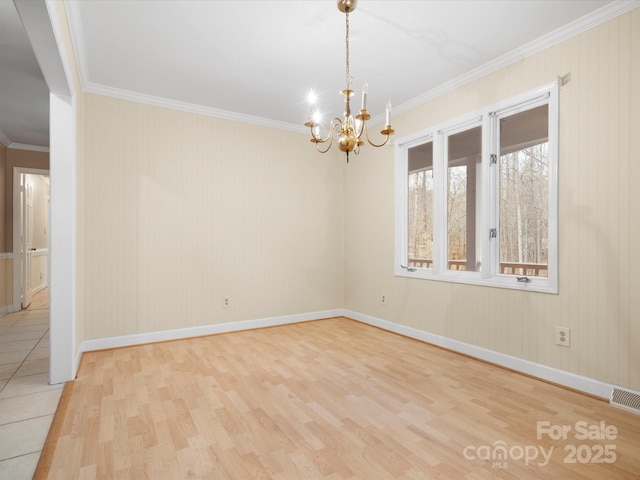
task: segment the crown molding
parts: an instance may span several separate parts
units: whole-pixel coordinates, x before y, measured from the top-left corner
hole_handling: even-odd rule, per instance
[[[308,132],[306,127],[261,117],[244,114],[166,98],[149,95],[113,87],[109,87],[89,82],[83,90],[87,93],[96,94],[149,105],[203,115],[227,120],[240,122],[301,133]]]
[[[394,112],[401,113],[408,111],[465,85],[513,64],[521,60],[546,49],[634,9],[640,6],[640,0],[614,0],[613,2],[560,28],[545,35],[452,80],[442,84],[394,108]]]
[[[31,151],[44,152],[48,153],[50,148],[40,146],[24,144],[12,142],[1,130],[0,132],[0,143],[8,149],[25,150]]]
[[[448,82],[442,84],[406,102],[394,107],[395,114],[403,113],[426,103],[444,94],[454,90],[570,38],[640,6],[640,0],[615,0],[609,4],[533,41]],[[120,99],[228,120],[302,133],[307,133],[307,128],[299,125],[180,101],[140,93],[93,83],[89,79],[87,58],[78,0],[66,0],[65,3],[82,91]],[[382,115],[371,120],[382,121]]]
[[[69,53],[67,49],[62,47],[64,35],[61,29],[61,24],[60,13],[54,6],[54,0],[45,0],[45,4],[50,21],[55,42],[58,47],[56,50],[62,67],[64,78],[63,82],[56,91],[51,92],[59,96],[72,96],[76,94],[76,85],[72,78],[74,78],[72,65],[73,64],[69,57]],[[68,17],[66,23],[69,24]],[[66,12],[65,8],[62,12]]]
[[[11,141],[1,130],[0,133],[0,143],[2,143],[5,147],[9,147],[10,143],[11,145]]]
[[[38,152],[49,153],[50,151],[49,147],[17,143],[14,142],[9,144],[7,148],[11,149],[20,150],[33,151]]]
[[[24,150],[31,151],[44,152],[48,153],[50,148],[41,146],[25,144],[12,142],[1,130],[0,132],[0,141],[7,149]]]
[[[88,65],[80,12],[78,0],[65,0],[64,4],[67,17],[67,22],[69,26],[69,32],[71,37],[73,49],[75,55],[77,68],[81,88],[84,92],[89,82],[88,73]]]

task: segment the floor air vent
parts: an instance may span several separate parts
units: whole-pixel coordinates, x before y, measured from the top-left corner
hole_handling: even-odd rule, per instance
[[[635,391],[614,385],[611,395],[610,404],[615,407],[640,415],[640,392]]]

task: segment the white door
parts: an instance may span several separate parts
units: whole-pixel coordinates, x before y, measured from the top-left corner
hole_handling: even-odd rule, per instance
[[[21,264],[22,278],[22,308],[27,308],[31,302],[32,298],[31,266],[32,254],[35,249],[33,247],[33,185],[27,174],[21,174],[21,248],[22,260]]]

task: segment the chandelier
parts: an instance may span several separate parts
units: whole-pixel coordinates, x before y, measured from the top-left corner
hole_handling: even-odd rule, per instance
[[[359,153],[360,146],[364,145],[364,137],[372,147],[381,147],[387,144],[389,138],[394,132],[390,124],[391,106],[390,100],[387,102],[385,127],[379,132],[385,137],[383,142],[379,144],[372,142],[368,134],[366,121],[370,119],[370,115],[366,109],[368,89],[368,84],[364,84],[362,90],[362,102],[360,111],[355,117],[351,114],[350,99],[354,92],[350,89],[352,81],[350,76],[349,53],[349,13],[355,10],[358,0],[337,0],[337,8],[345,14],[346,30],[345,40],[346,44],[346,88],[340,92],[345,102],[345,108],[342,119],[338,117],[333,118],[329,125],[329,131],[326,137],[322,137],[320,133],[319,115],[315,113],[313,117],[308,119],[304,125],[311,130],[311,142],[315,143],[317,151],[324,154],[332,147],[334,136],[338,137],[337,144],[339,149],[346,153],[347,164],[350,152]],[[315,97],[312,92],[309,99],[310,103],[314,103]]]

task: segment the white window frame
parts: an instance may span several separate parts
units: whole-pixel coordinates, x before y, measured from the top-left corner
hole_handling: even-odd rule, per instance
[[[395,231],[394,274],[397,276],[547,293],[558,294],[558,115],[559,85],[555,82],[516,96],[397,140],[395,144]],[[499,155],[499,119],[548,103],[549,126],[548,137],[549,171],[548,217],[548,277],[521,277],[499,273],[499,235],[490,239],[490,230],[495,229],[499,233],[499,196],[498,192],[499,164],[491,165],[491,154]],[[446,140],[449,135],[478,125],[482,126],[481,194],[477,197],[481,205],[476,221],[477,228],[482,236],[482,267],[480,272],[449,270],[447,261],[446,208],[447,189],[446,180],[447,163]],[[433,141],[434,213],[433,268],[411,268],[407,266],[408,252],[408,152],[410,148]]]

